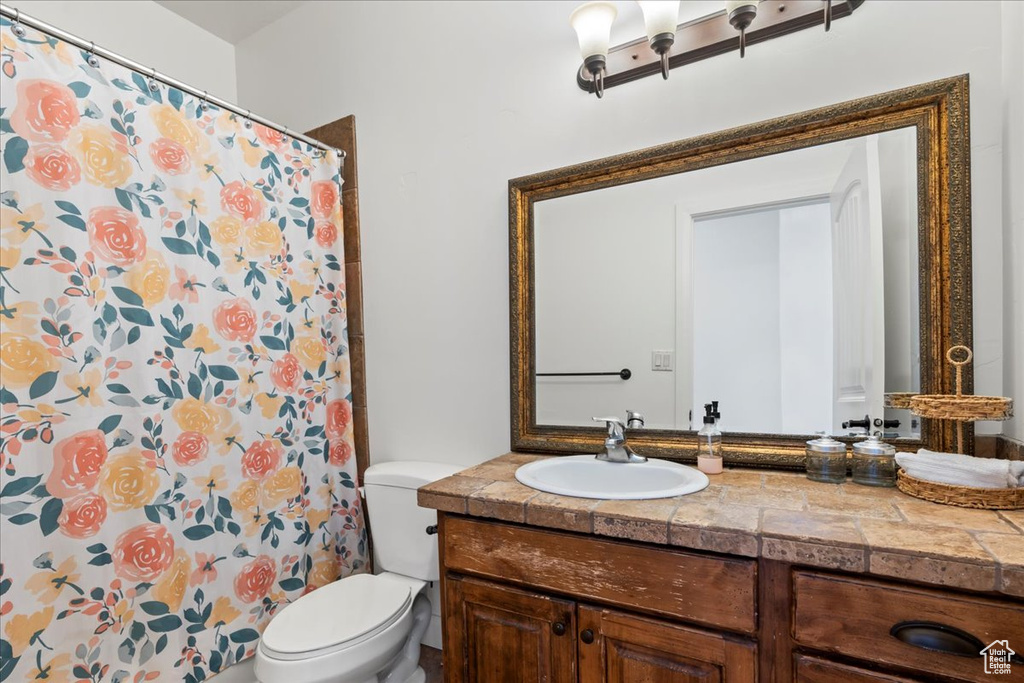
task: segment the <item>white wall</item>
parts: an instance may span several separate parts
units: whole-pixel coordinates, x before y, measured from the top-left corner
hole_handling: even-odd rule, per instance
[[[674,70],[668,82],[652,77],[609,90],[602,101],[575,88],[574,74],[580,60],[567,18],[575,2],[375,2],[309,3],[237,45],[239,97],[244,106],[300,128],[311,128],[350,113],[357,115],[366,317],[368,396],[373,460],[412,458],[468,463],[482,461],[508,449],[507,182],[510,178],[966,72],[971,74],[977,391],[999,393],[1003,383],[1002,181],[1000,2],[937,2],[922,13],[920,2],[873,1],[833,25],[832,31],[808,30],[752,47],[743,61],[731,53]],[[635,3],[621,3],[620,17],[637,20]],[[636,37],[615,31],[612,42]],[[283,37],[297,38],[280,50]]]
[[[1024,3],[1013,0],[1006,0],[1002,3],[1003,21],[1003,81],[1005,93],[1001,108],[1004,115],[1003,197],[1004,263],[1005,272],[1004,303],[1004,344],[1006,359],[1004,393],[1016,400],[1016,416],[1004,425],[1004,433],[1024,442],[1024,42],[1021,37],[1024,32]]]
[[[150,0],[137,0],[130,2],[119,0],[4,0],[6,4],[27,14],[133,60],[230,102],[234,102],[237,96],[234,46]]]
[[[591,417],[617,415],[624,420],[627,409],[644,413],[647,428],[675,429],[675,372],[651,371],[651,351],[675,349],[675,201],[650,183],[638,183],[539,202],[535,207],[536,372],[609,372],[630,368],[632,375],[627,382],[617,377],[568,378],[546,377],[537,379],[537,424],[594,426]]]

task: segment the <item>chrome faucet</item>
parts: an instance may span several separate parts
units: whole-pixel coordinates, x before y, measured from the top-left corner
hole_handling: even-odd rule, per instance
[[[604,444],[605,452],[596,454],[596,459],[609,462],[622,463],[641,463],[646,462],[647,458],[636,454],[626,446],[625,427],[624,423],[617,417],[593,417],[593,421],[606,423],[608,431]],[[642,425],[642,416],[631,412],[631,422],[638,417]]]

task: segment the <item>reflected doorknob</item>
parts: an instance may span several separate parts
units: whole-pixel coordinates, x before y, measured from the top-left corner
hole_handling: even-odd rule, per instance
[[[842,427],[845,429],[858,428],[867,430],[870,429],[871,421],[869,416],[866,414],[863,420],[850,420],[842,423]]]

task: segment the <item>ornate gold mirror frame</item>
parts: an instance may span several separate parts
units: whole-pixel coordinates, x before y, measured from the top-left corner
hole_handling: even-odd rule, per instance
[[[509,184],[511,389],[511,441],[513,450],[561,453],[596,453],[603,443],[604,429],[536,424],[534,261],[534,203],[544,200],[912,126],[917,133],[918,171],[921,393],[949,393],[954,390],[951,368],[944,361],[945,349],[957,344],[972,345],[969,77],[962,75],[759,123],[510,180]],[[727,433],[723,441],[726,463],[778,467],[802,467],[806,436]],[[680,460],[695,460],[696,441],[692,431],[630,430],[628,443],[640,454]],[[915,450],[920,447],[947,451],[954,446],[952,425],[925,419],[922,423],[920,440],[900,440],[900,450]],[[965,376],[965,393],[973,393],[973,374]],[[967,435],[967,452],[973,452],[973,433]]]

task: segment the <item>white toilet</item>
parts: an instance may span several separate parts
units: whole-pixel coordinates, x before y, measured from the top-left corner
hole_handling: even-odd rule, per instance
[[[364,484],[377,570],[383,573],[353,575],[309,593],[287,606],[269,622],[255,654],[255,673],[259,683],[423,683],[426,675],[418,665],[420,642],[431,620],[431,606],[423,591],[428,582],[439,579],[437,536],[426,533],[427,527],[436,524],[436,511],[417,506],[417,488],[458,472],[460,467],[437,463],[415,462],[391,462],[372,466],[365,471]]]

